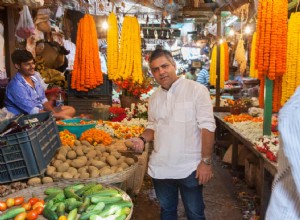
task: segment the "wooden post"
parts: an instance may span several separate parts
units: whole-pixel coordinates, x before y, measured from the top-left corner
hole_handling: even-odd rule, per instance
[[[273,84],[273,80],[270,80],[266,75],[265,78],[265,92],[264,111],[263,131],[263,135],[271,135],[271,129],[272,111],[272,100]]]
[[[217,45],[217,60],[216,73],[216,107],[220,107],[220,47],[221,46]],[[221,16],[220,12],[217,16],[217,34],[218,40],[221,39]],[[220,42],[216,43],[218,44]]]

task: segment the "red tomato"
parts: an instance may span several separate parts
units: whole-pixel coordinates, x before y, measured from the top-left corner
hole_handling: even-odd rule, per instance
[[[39,199],[37,198],[30,198],[28,202],[32,205],[36,204],[35,203],[39,201]]]
[[[44,206],[45,202],[45,201],[41,199],[38,201],[41,202]]]
[[[16,220],[25,220],[27,216],[27,213],[25,212],[23,212],[19,214],[13,219]]]
[[[24,201],[24,197],[17,197],[15,198],[14,199],[14,205],[16,206],[21,205]]]
[[[28,201],[28,203],[25,203],[22,205],[23,209],[24,207],[26,211],[32,210],[31,209],[31,205]]]
[[[27,218],[26,219],[30,220],[34,220],[38,218],[38,213],[34,210],[32,210],[27,213]]]
[[[43,213],[44,207],[42,206],[40,206],[34,209],[34,212],[35,210],[38,215],[39,215]]]
[[[7,205],[6,202],[0,202],[0,211],[5,211],[7,209]]]
[[[38,207],[44,207],[44,204],[41,202],[39,201],[35,203],[32,207],[33,211],[34,210]]]
[[[14,206],[14,199],[13,198],[9,198],[6,200],[6,204],[9,209],[11,207]]]

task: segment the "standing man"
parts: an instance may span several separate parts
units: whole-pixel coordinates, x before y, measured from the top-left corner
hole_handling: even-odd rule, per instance
[[[16,50],[12,53],[11,57],[15,67],[18,71],[13,78],[9,83],[6,89],[5,108],[6,106],[7,110],[15,114],[34,114],[46,111],[49,111],[53,112],[53,116],[60,119],[65,119],[73,117],[75,113],[75,108],[68,106],[62,106],[53,108],[50,103],[45,96],[45,92],[40,79],[35,71],[35,62],[33,56],[30,51],[24,50]]]
[[[202,192],[203,184],[207,183],[213,176],[211,165],[214,141],[215,121],[213,115],[213,109],[207,89],[199,83],[176,76],[176,64],[170,52],[165,50],[158,49],[153,52],[149,61],[151,71],[156,81],[160,86],[153,94],[150,98],[149,103],[148,120],[149,124],[140,137],[131,139],[134,149],[138,151],[143,150],[145,143],[154,140],[154,148],[149,161],[148,173],[152,177],[155,191],[161,207],[161,220],[177,220],[178,191],[180,192],[184,205],[188,220],[205,220],[204,205]]]
[[[197,82],[203,85],[209,89],[210,83],[209,65],[206,63],[205,65],[201,66],[201,69],[199,73],[197,78]]]
[[[197,80],[196,69],[195,67],[191,67],[189,72],[186,73],[186,77],[184,78],[189,79],[195,81]]]

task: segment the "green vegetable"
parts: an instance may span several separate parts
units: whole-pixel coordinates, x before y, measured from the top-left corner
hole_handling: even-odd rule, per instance
[[[81,200],[81,197],[80,197],[76,194],[70,189],[64,189],[64,193],[67,199],[68,198],[75,198],[77,200]]]
[[[56,212],[58,216],[61,216],[65,214],[65,204],[63,203],[59,203],[59,205],[57,207]]]
[[[119,191],[115,189],[104,189],[102,190],[101,190],[92,194],[91,194],[85,197],[101,196],[113,196],[119,194]]]
[[[97,204],[93,204],[87,207],[89,208],[86,209],[86,213],[87,212],[94,210],[94,208],[96,205]]]
[[[84,192],[90,189],[98,183],[92,182],[87,184],[84,186],[84,187],[74,192],[79,196],[82,196]]]
[[[51,194],[46,197],[45,197],[44,201],[46,202],[50,202],[49,201],[54,199],[56,196],[57,195],[62,192],[64,192],[62,191],[58,193],[55,193]]]
[[[102,211],[104,209],[105,205],[105,203],[104,202],[100,202],[96,204],[96,205],[93,209],[93,210],[97,210]]]
[[[90,216],[99,214],[100,212],[101,214],[101,209],[100,211],[98,210],[91,210],[93,211],[86,212],[81,215],[79,219],[80,220],[87,220],[91,217]]]
[[[123,199],[122,198],[120,195],[116,195],[118,196],[95,196],[91,197],[91,199],[92,203],[96,203],[103,202],[106,204],[117,202]]]
[[[51,208],[54,204],[53,200],[50,200],[48,203],[47,201],[44,208],[47,208],[51,209]]]
[[[64,192],[59,192],[61,193],[56,194],[54,198],[52,199],[54,203],[54,204],[59,202],[63,202],[65,200],[65,196]]]
[[[80,207],[79,206],[78,213],[82,213],[87,209],[90,204],[90,198],[85,198],[84,201]]]
[[[49,220],[57,220],[58,218],[57,214],[52,210],[48,207],[46,206],[45,205],[43,212],[43,216]]]
[[[117,202],[113,204],[106,205],[104,209],[99,215],[102,217],[106,217],[110,215],[112,215],[116,213],[119,213],[119,209],[120,210],[125,207],[132,207],[132,203],[127,201],[119,201],[121,202]]]
[[[94,186],[88,190],[83,193],[83,196],[87,196],[99,191],[104,187],[100,184],[98,184]]]
[[[76,208],[76,209],[80,207],[83,203],[79,201],[76,201],[76,200],[72,202],[67,205],[66,204],[66,208],[69,212],[70,211]]]
[[[79,183],[75,183],[75,184],[70,185],[64,188],[65,189],[71,190],[75,192],[76,191],[84,187],[84,184]]]
[[[77,215],[77,208],[76,208],[71,211],[70,212],[68,215],[67,220],[75,220]]]
[[[0,220],[4,220],[13,218],[19,214],[23,212],[26,212],[25,208],[21,207],[14,207],[16,208],[12,208],[5,212],[0,216]]]
[[[57,187],[49,187],[51,188],[47,188],[44,192],[46,195],[57,194],[61,192],[63,192],[63,190]]]
[[[117,220],[125,220],[127,216],[124,214],[118,216],[114,219]]]

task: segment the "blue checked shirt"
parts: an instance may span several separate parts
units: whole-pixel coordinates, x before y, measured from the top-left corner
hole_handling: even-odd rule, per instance
[[[202,68],[198,75],[197,79],[197,83],[198,82],[207,87],[208,87],[210,79],[210,76],[208,70],[204,68]]]
[[[18,72],[10,82],[7,87],[6,90],[5,106],[7,110],[17,115],[22,113],[29,114],[35,114],[44,109],[43,104],[48,101],[45,96],[45,92],[43,87],[39,78],[36,74],[31,77],[34,83],[34,88],[29,85],[25,80],[23,76]]]

